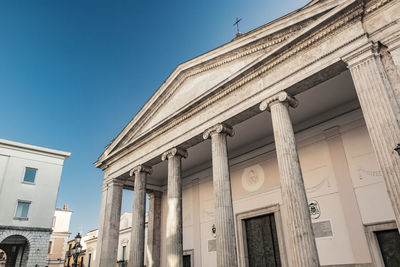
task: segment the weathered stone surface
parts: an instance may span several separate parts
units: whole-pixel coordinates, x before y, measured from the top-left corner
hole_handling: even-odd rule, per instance
[[[400,143],[399,104],[394,94],[395,89],[391,83],[390,74],[385,66],[381,56],[374,47],[367,46],[364,51],[348,58],[349,68],[351,72],[366,123],[374,150],[383,175],[395,215],[398,228],[400,229],[400,157],[394,149]]]
[[[155,267],[160,266],[160,253],[161,231],[161,208],[162,192],[156,191],[148,192],[149,198],[148,223],[148,227],[147,248],[146,252],[147,256],[147,266],[151,267]]]
[[[131,174],[134,174],[135,178],[134,197],[134,204],[132,218],[132,232],[131,236],[130,259],[129,257],[130,266],[135,267],[144,267],[144,257],[145,235],[145,227],[146,205],[146,183],[147,175],[151,173],[151,168],[141,165],[132,169]]]
[[[230,176],[227,146],[227,135],[231,136],[235,133],[232,128],[223,124],[217,124],[217,125],[207,130],[203,135],[204,139],[211,138],[212,148],[212,159],[213,179],[215,210],[216,230],[217,252],[217,267],[230,267],[237,266],[237,257],[235,231],[232,197]]]
[[[162,159],[164,160],[168,159],[168,204],[167,227],[167,266],[172,267],[183,267],[183,240],[182,217],[182,178],[181,163],[182,157],[187,157],[187,151],[178,148],[174,148],[162,154]]]
[[[281,92],[263,102],[259,107],[263,110],[269,108],[271,113],[280,178],[283,202],[286,207],[288,216],[287,225],[288,225],[291,244],[290,247],[293,255],[292,266],[305,267],[319,266],[319,259],[312,227],[305,187],[300,166],[293,129],[288,109],[289,105],[293,107],[297,106],[297,101],[285,92]]]
[[[113,266],[117,260],[118,242],[120,219],[122,196],[123,185],[117,181],[113,180],[103,185],[103,189],[101,210],[100,217],[99,233],[97,250],[98,254],[98,260],[96,260],[96,266],[101,267],[106,267]]]

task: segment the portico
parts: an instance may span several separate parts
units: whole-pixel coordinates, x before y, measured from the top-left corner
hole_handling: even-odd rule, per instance
[[[304,8],[234,39],[229,43],[179,66],[103,153],[95,164],[105,172],[99,238],[97,266],[113,266],[116,260],[122,188],[134,190],[133,221],[129,266],[144,266],[144,252],[151,259],[146,266],[187,266],[188,254],[194,266],[252,266],[253,261],[271,260],[270,249],[275,251],[275,266],[307,266],[378,263],[368,248],[370,244],[364,231],[366,226],[391,221],[400,225],[400,156],[393,150],[400,141],[399,117],[400,111],[399,82],[400,78],[400,0],[352,1],[312,1]],[[265,238],[265,252],[253,253],[251,245],[258,237],[251,232],[266,221],[270,222]],[[145,191],[151,192],[149,225],[152,241],[144,248]],[[309,205],[311,200],[317,203],[316,214],[310,216]],[[249,219],[271,214],[258,221]],[[379,202],[380,211],[374,208],[374,201]]]

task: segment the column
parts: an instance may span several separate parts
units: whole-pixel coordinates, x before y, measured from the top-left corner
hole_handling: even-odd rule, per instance
[[[103,185],[101,210],[100,215],[100,221],[97,248],[97,258],[95,264],[98,267],[104,267],[115,266],[117,262],[118,241],[119,235],[120,218],[123,187],[122,183],[116,180],[112,180],[104,183]]]
[[[285,92],[281,92],[262,102],[259,108],[263,111],[269,109],[271,114],[280,178],[283,203],[287,210],[287,224],[289,231],[292,255],[292,265],[298,267],[308,267],[319,266],[319,259],[312,227],[307,198],[298,156],[296,147],[296,143],[288,108],[289,106],[293,107],[297,107],[297,101]]]
[[[174,148],[162,154],[162,160],[168,160],[168,191],[167,195],[168,199],[168,206],[166,238],[167,242],[167,267],[183,267],[183,241],[182,218],[182,188],[181,165],[181,159],[187,157],[187,153],[185,150],[178,148]]]
[[[400,229],[400,157],[394,149],[400,141],[399,112],[399,107],[393,96],[393,88],[388,78],[388,74],[382,63],[382,58],[371,47],[360,53],[347,59],[360,104],[373,147],[386,184],[387,191],[393,208],[398,228]]]
[[[161,206],[162,192],[157,191],[153,191],[148,193],[149,197],[148,225],[147,242],[147,251],[146,249],[147,257],[147,265],[145,266],[152,267],[156,267],[160,266],[160,248],[161,232],[160,234],[161,228]]]
[[[223,124],[218,124],[213,127],[205,131],[203,135],[204,139],[208,139],[211,138],[212,148],[212,158],[213,180],[215,208],[216,229],[217,263],[217,267],[230,267],[237,266],[237,258],[234,219],[230,176],[227,147],[227,135],[233,136],[234,132],[232,128]]]
[[[151,168],[143,165],[139,165],[131,170],[130,175],[135,175],[134,188],[134,201],[132,219],[132,228],[131,237],[130,252],[129,265],[133,267],[144,267],[144,255],[145,233],[145,227],[146,205],[146,183],[147,175],[151,173]]]

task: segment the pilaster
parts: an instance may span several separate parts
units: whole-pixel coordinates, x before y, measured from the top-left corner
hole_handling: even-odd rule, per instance
[[[166,240],[167,238],[167,267],[183,267],[183,240],[182,217],[182,179],[181,162],[182,158],[187,158],[187,151],[179,148],[174,148],[162,154],[162,160],[168,160],[168,204],[167,227]]]
[[[216,231],[217,259],[217,267],[226,267],[237,266],[237,258],[236,243],[234,221],[233,204],[232,199],[230,173],[229,167],[227,145],[227,136],[233,136],[234,132],[232,128],[224,124],[218,124],[204,132],[203,137],[205,139],[211,138],[212,148],[212,161],[213,179],[214,193],[215,209]]]
[[[161,232],[160,234],[161,228],[161,206],[162,192],[156,191],[148,192],[149,198],[148,224],[147,243],[147,248],[146,252],[147,256],[147,265],[145,266],[151,267],[155,267],[160,266],[160,252]]]
[[[132,218],[132,230],[131,237],[130,256],[129,260],[130,266],[135,267],[144,267],[144,256],[145,234],[146,196],[146,185],[147,175],[151,173],[151,168],[143,165],[139,165],[131,170],[130,175],[135,175],[134,188],[134,204]]]
[[[291,266],[302,267],[308,267],[319,266],[319,261],[308,205],[307,197],[299,161],[293,129],[289,113],[288,106],[296,107],[298,104],[297,100],[289,95],[285,92],[281,92],[262,102],[259,108],[263,111],[269,109],[271,113],[275,143],[280,177],[283,202],[287,210],[287,224],[289,231],[289,237],[291,242],[292,260]]]
[[[400,108],[395,96],[393,84],[389,77],[388,71],[382,61],[381,55],[377,53],[373,45],[363,49],[360,53],[354,54],[344,59],[349,65],[350,70],[364,117],[373,147],[385,181],[389,197],[395,214],[397,226],[400,230],[400,157],[394,149],[400,141],[399,112]]]

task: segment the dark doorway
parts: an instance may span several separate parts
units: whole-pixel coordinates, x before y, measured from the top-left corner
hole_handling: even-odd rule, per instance
[[[0,244],[0,248],[6,255],[6,261],[4,266],[7,267],[18,267],[23,265],[23,260],[26,256],[27,250],[27,241],[25,237],[17,235],[12,235],[14,236],[10,236],[3,240]]]
[[[191,255],[184,255],[183,258],[183,267],[191,267]]]
[[[276,227],[274,214],[269,214],[260,216],[244,220],[245,229],[247,246],[247,250],[248,260],[249,266],[254,267],[277,267],[281,266],[281,262],[280,257],[278,240]]]
[[[392,229],[394,230],[388,230],[375,232],[380,249],[385,266],[386,267],[396,267],[400,266],[400,235],[398,230],[396,229]]]

